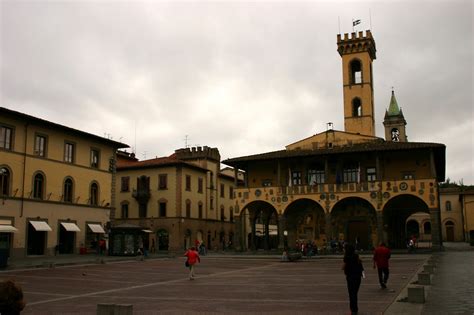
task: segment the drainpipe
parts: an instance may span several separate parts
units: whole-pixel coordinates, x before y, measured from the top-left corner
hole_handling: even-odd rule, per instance
[[[23,217],[24,207],[25,188],[26,166],[26,159],[27,155],[26,151],[27,149],[27,145],[28,133],[27,135],[28,127],[28,123],[26,123],[25,126],[25,139],[24,143],[23,162],[23,167],[22,186],[21,206],[20,211],[20,218]]]

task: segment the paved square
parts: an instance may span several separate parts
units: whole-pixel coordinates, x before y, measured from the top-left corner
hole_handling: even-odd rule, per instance
[[[22,314],[95,314],[97,303],[133,304],[134,314],[204,312],[209,313],[291,313],[349,314],[349,306],[345,278],[341,270],[342,258],[317,258],[310,261],[284,262],[270,258],[258,258],[218,257],[206,256],[196,268],[196,280],[190,282],[183,258],[119,262],[103,264],[0,272],[0,280],[13,279],[22,286],[26,297],[27,306]],[[418,255],[394,255],[391,260],[389,290],[381,290],[378,285],[377,274],[372,265],[370,256],[362,257],[367,277],[363,280],[359,294],[359,308],[361,314],[381,314],[394,300],[428,256]]]

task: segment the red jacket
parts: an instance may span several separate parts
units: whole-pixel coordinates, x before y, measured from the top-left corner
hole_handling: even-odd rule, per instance
[[[191,250],[185,251],[187,252],[183,255],[187,257],[188,261],[189,264],[192,265],[196,264],[196,262],[200,262],[200,257],[197,251],[193,250],[189,249]]]
[[[388,268],[389,266],[389,260],[391,256],[391,252],[390,249],[384,246],[379,246],[374,250],[374,254],[373,259],[374,262],[378,268]]]

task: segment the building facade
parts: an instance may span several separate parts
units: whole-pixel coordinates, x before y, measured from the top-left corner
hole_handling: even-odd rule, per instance
[[[109,220],[113,196],[112,185],[116,149],[129,147],[127,145],[5,108],[0,108],[0,248],[6,249],[10,257],[16,257],[78,253],[81,248],[94,248],[97,241],[105,232],[104,228]]]
[[[114,224],[115,229],[135,226],[141,233],[137,233],[138,239],[129,237],[128,242],[121,233],[113,241],[117,249],[116,254],[133,252],[141,246],[136,244],[142,242],[144,248],[154,252],[163,251],[179,252],[195,244],[196,240],[204,243],[208,249],[223,249],[232,244],[234,239],[234,177],[220,172],[220,155],[218,149],[204,146],[176,150],[171,156],[139,161],[131,154],[120,152],[118,156],[116,189],[117,193],[117,203]]]
[[[438,183],[444,181],[445,171],[445,148],[444,144],[408,142],[405,129],[406,122],[393,92],[384,121],[386,139],[375,137],[373,86],[373,62],[376,57],[375,42],[371,32],[337,35],[338,51],[342,60],[344,104],[344,131],[333,130],[330,123],[326,131],[288,145],[284,150],[229,159],[222,162],[245,172],[244,186],[237,189],[235,203],[239,216],[236,220],[236,240],[241,249],[271,249],[291,247],[297,242],[316,242],[318,246],[324,247],[332,240],[343,240],[355,243],[362,249],[372,249],[379,241],[385,241],[393,248],[406,248],[406,219],[415,212],[426,212],[431,219],[432,246],[439,249],[442,245],[440,209]]]

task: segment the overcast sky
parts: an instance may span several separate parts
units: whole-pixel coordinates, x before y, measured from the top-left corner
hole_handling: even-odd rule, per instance
[[[377,136],[384,137],[382,121],[389,104],[392,86],[405,116],[409,141],[442,143],[447,145],[447,178],[474,185],[473,24],[473,1],[335,1],[280,2],[256,1],[215,2],[57,1],[1,1],[0,5],[0,105],[54,122],[129,144],[140,159],[167,156],[185,145],[185,135],[188,145],[217,147],[224,159],[283,149],[288,144],[326,130],[326,122],[334,122],[334,129],[343,130],[342,69],[336,43],[336,34],[352,32],[352,19],[362,19],[355,31],[371,29],[376,42],[377,58],[374,62],[375,114]]]

